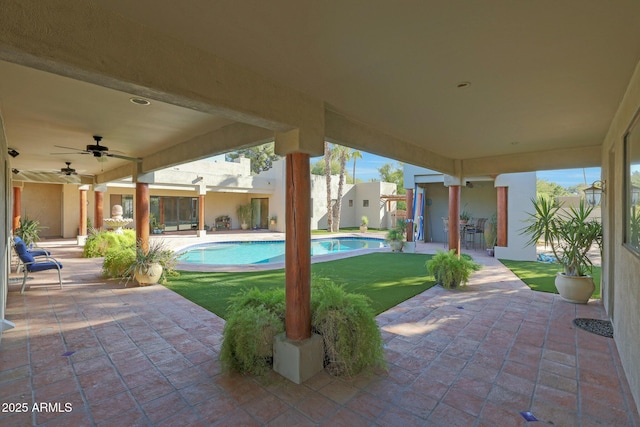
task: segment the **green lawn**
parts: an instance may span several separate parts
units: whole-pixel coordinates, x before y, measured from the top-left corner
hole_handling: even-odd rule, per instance
[[[349,292],[363,294],[371,299],[374,312],[379,314],[435,285],[433,278],[427,276],[425,263],[431,256],[422,254],[373,253],[365,255],[320,263],[312,264],[312,272],[314,276],[330,278],[336,283],[342,285]],[[268,271],[229,273],[210,272],[206,273],[181,271],[179,278],[174,278],[165,286],[170,289],[225,319],[229,297],[242,291],[256,287],[263,290],[284,287],[285,280],[284,269]]]
[[[512,271],[532,289],[538,291],[553,293],[558,293],[554,284],[556,274],[560,271],[562,271],[562,267],[558,264],[552,263],[546,263],[534,261],[522,261],[500,260],[504,265]],[[592,297],[600,300],[600,285],[601,267],[594,267],[592,272],[596,288]]]

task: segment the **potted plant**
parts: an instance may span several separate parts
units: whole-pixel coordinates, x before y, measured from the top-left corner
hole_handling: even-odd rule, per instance
[[[251,204],[244,204],[238,206],[236,210],[237,215],[241,225],[242,230],[248,229],[251,220],[252,214],[252,208]]]
[[[471,218],[471,214],[465,209],[463,209],[460,214],[459,217],[460,220],[460,224],[465,225],[466,225]]]
[[[386,240],[389,244],[393,252],[402,252],[404,244],[404,233],[401,227],[397,226],[387,231]]]
[[[494,256],[494,248],[497,242],[497,217],[495,213],[494,213],[489,221],[486,222],[484,229],[484,236],[486,247],[487,254],[492,257]]]
[[[16,229],[16,235],[20,237],[25,243],[29,247],[30,247],[39,240],[39,232],[41,227],[39,221],[30,219],[26,216],[20,218],[19,223],[19,228]]]
[[[271,231],[277,231],[277,217],[276,215],[272,215],[270,218],[269,229]]]
[[[361,218],[360,232],[364,233],[365,232],[367,231],[368,227],[368,217],[363,215]]]
[[[447,251],[438,251],[425,264],[428,274],[433,276],[438,284],[448,289],[460,286],[464,286],[467,282],[472,272],[481,269],[480,265],[476,263],[468,256],[464,255],[460,256],[456,254],[454,249]]]
[[[564,209],[555,201],[540,196],[537,200],[532,200],[535,212],[529,213],[528,226],[523,230],[523,234],[528,234],[530,238],[527,244],[534,245],[542,241],[547,248],[549,245],[556,261],[562,265],[563,271],[558,273],[555,281],[555,285],[560,295],[564,300],[575,303],[587,303],[595,289],[595,285],[590,275],[593,265],[587,254],[595,244],[601,249],[602,237],[602,224],[597,219],[589,218],[593,208],[581,200],[579,206]]]
[[[145,251],[139,241],[136,247],[136,256],[134,261],[127,270],[124,276],[127,281],[133,278],[142,286],[155,284],[163,280],[163,276],[175,266],[176,258],[172,250],[168,249],[162,240],[152,240],[149,245],[149,249]]]
[[[150,214],[150,220],[149,218],[150,225],[150,229],[152,234],[162,234],[164,230],[164,224],[160,224],[156,218],[154,214]]]

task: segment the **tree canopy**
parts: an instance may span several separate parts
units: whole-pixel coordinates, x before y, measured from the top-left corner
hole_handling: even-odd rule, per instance
[[[274,151],[274,142],[264,144],[235,151],[226,154],[226,160],[234,160],[241,156],[243,156],[251,160],[251,173],[254,175],[271,168],[274,162],[280,159],[280,156],[276,155]]]
[[[397,186],[397,194],[405,194],[406,192],[404,185],[404,180],[403,163],[398,161],[395,165],[391,163],[386,163],[378,169],[380,181],[385,182],[395,183]]]

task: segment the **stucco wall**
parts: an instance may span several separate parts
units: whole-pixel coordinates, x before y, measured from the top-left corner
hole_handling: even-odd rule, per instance
[[[613,323],[615,343],[620,354],[621,361],[637,406],[640,406],[640,341],[638,333],[640,326],[640,256],[624,246],[623,238],[624,222],[623,218],[624,202],[623,188],[624,160],[623,154],[624,150],[623,138],[635,114],[640,108],[640,63],[639,63],[605,139],[602,150],[602,164],[603,176],[606,182],[605,204],[606,214],[612,217],[604,217],[604,245],[602,283],[602,293],[612,300],[604,302]]]
[[[495,256],[502,259],[532,261],[536,259],[536,247],[527,245],[528,236],[522,235],[522,230],[526,225],[526,221],[528,217],[528,212],[532,211],[532,204],[531,200],[536,198],[536,175],[534,171],[527,173],[502,174],[497,177],[495,183],[495,187],[508,187],[507,201],[508,205],[508,238],[506,247],[495,247]]]

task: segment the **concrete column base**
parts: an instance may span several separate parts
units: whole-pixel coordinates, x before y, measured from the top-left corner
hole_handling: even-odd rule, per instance
[[[197,230],[197,237],[205,237],[207,233],[207,231],[205,230]]]
[[[286,338],[286,334],[281,334],[275,337],[273,348],[273,370],[296,384],[302,383],[324,369],[323,365],[324,355],[323,341],[321,336],[317,334],[313,334],[309,339],[302,341],[292,341]]]
[[[413,242],[405,242],[403,248],[403,252],[408,253],[415,253],[416,246],[416,242],[415,241]]]
[[[85,246],[86,241],[88,236],[86,235],[78,235],[77,238],[77,245],[80,246]]]

